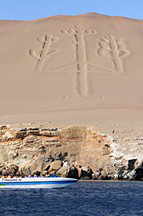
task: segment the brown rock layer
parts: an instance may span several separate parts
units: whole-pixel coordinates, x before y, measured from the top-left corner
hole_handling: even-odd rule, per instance
[[[142,145],[143,141],[142,136],[135,136],[133,133],[131,138],[118,134],[113,130],[112,133],[112,137],[92,127],[78,126],[54,127],[42,126],[40,125],[36,127],[31,124],[30,127],[28,125],[22,128],[17,128],[11,125],[0,127],[0,176],[25,176],[59,174],[57,175],[88,179],[143,179],[143,162],[143,150]]]
[[[42,174],[59,173],[64,174],[66,167],[69,168],[73,166],[73,164],[76,168],[83,167],[89,167],[93,170],[107,167],[106,169],[110,168],[112,163],[110,156],[111,150],[110,146],[111,142],[106,135],[102,135],[94,130],[93,128],[74,126],[63,128],[10,128],[12,127],[7,128],[2,126],[0,132],[0,149],[1,147],[0,156],[0,164],[2,164],[4,168],[12,165],[18,166],[22,174],[30,175],[38,172]],[[64,165],[65,168],[59,169]]]

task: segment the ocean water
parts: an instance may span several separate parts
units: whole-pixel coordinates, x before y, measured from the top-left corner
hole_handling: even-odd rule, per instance
[[[143,216],[143,182],[79,182],[69,187],[60,189],[15,189],[11,190],[5,189],[0,189],[0,216]]]

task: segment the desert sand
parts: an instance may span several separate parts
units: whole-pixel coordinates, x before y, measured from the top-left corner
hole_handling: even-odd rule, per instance
[[[143,35],[143,22],[136,20],[119,17],[113,17],[92,13],[79,16],[58,16],[32,21],[0,21],[0,124],[5,123],[40,122],[53,122],[67,124],[71,123],[76,124],[93,124],[102,129],[117,129],[123,127],[128,128],[132,127],[136,129],[142,127],[143,113],[143,96],[142,85],[143,75],[142,70],[143,64],[142,57],[143,45],[142,41]]]

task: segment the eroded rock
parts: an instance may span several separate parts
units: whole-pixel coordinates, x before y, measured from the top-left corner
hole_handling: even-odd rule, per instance
[[[32,175],[48,175],[52,173],[57,173],[58,175],[84,179],[126,179],[130,180],[135,179],[143,179],[142,172],[143,162],[142,155],[142,137],[133,138],[134,142],[133,143],[131,138],[122,138],[121,143],[119,138],[113,133],[114,137],[99,132],[92,128],[76,126],[61,128],[54,128],[46,127],[42,128],[38,127],[33,127],[31,123],[30,127],[17,128],[4,126],[0,126],[0,161],[3,166],[0,166],[0,175],[19,175],[25,176]],[[8,165],[12,164],[18,166],[18,169],[17,173]],[[129,145],[134,147],[134,151],[126,147]],[[135,150],[140,148],[140,151]]]

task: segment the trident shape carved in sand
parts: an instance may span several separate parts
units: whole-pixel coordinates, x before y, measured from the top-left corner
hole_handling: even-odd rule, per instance
[[[93,67],[111,71],[115,70],[119,73],[123,73],[124,71],[122,59],[129,55],[130,53],[126,48],[123,40],[119,39],[116,39],[113,35],[107,34],[103,37],[98,40],[98,45],[97,54],[100,56],[104,56],[110,58],[113,66],[113,70],[112,68],[104,68],[104,66],[98,66],[98,63],[91,63],[88,58],[87,53],[87,41],[86,39],[87,35],[96,35],[97,33],[95,29],[95,28],[90,29],[80,25],[74,25],[60,31],[60,33],[64,34],[68,34],[72,36],[72,42],[75,56],[74,56],[76,68],[76,70],[74,74],[73,87],[74,93],[78,96],[84,97],[88,96],[89,91],[88,82],[88,65]],[[59,39],[56,36],[45,34],[43,38],[37,40],[41,43],[41,47],[39,51],[37,52],[34,50],[29,49],[29,54],[36,59],[37,59],[36,70],[38,70],[42,71],[46,60],[47,60],[53,55],[57,53],[57,49],[55,50],[52,45]],[[67,65],[66,64],[61,67],[67,67]]]
[[[61,33],[69,34],[72,35],[72,40],[75,52],[76,68],[76,73],[74,73],[75,77],[74,80],[75,80],[74,84],[75,84],[74,88],[77,95],[85,97],[88,96],[88,75],[87,77],[88,69],[87,67],[88,63],[87,50],[86,39],[86,35],[94,35],[96,34],[96,30],[94,29],[87,29],[84,27],[80,25],[74,25],[64,30],[61,30]]]

